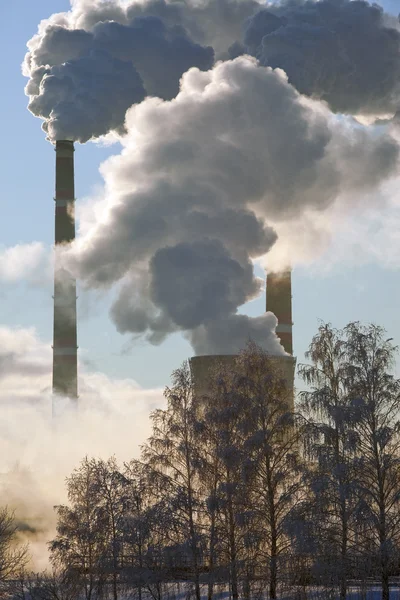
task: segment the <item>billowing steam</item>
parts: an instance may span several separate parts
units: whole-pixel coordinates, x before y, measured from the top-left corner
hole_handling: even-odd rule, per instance
[[[97,4],[96,20],[90,24],[90,15],[86,19],[86,29],[80,27],[75,18],[85,3],[76,3],[75,12],[65,15],[57,15],[46,24],[42,24],[42,31],[28,43],[30,51],[25,58],[24,73],[31,78],[25,90],[30,99],[29,108],[33,114],[45,120],[44,127],[50,140],[69,139],[85,142],[114,130],[122,133],[126,110],[133,104],[139,102],[147,95],[154,95],[169,99],[178,93],[180,76],[193,65],[206,70],[212,65],[214,58],[213,48],[195,44],[182,26],[170,25],[157,16],[135,16],[133,10],[116,4],[114,17],[118,20],[108,21],[113,15],[108,3]]]
[[[266,224],[266,218],[282,219],[299,215],[308,208],[320,209],[330,205],[339,195],[355,196],[368,193],[393,173],[398,163],[398,145],[385,132],[354,125],[353,120],[335,117],[320,103],[301,96],[288,82],[283,71],[260,67],[250,56],[220,63],[207,73],[194,68],[183,76],[181,91],[175,100],[148,99],[128,111],[123,152],[103,165],[108,207],[98,224],[77,242],[74,257],[79,276],[91,286],[103,286],[123,280],[121,292],[111,312],[120,332],[147,333],[151,341],[158,342],[171,331],[181,330],[186,332],[196,350],[203,352],[233,352],[245,344],[256,328],[264,332],[264,345],[275,352],[280,351],[265,332],[273,325],[268,314],[253,322],[236,315],[238,308],[259,292],[260,285],[253,273],[252,260],[267,253],[277,236]]]
[[[65,480],[86,454],[106,459],[115,453],[120,461],[138,457],[139,447],[151,433],[149,413],[163,404],[162,390],[143,390],[131,379],[113,379],[97,372],[91,372],[80,365],[80,394],[78,410],[70,405],[59,406],[62,418],[52,419],[52,402],[50,386],[52,363],[52,353],[50,343],[41,341],[33,330],[0,327],[0,404],[6,417],[0,420],[0,506],[8,505],[15,509],[22,540],[29,541],[35,569],[45,568],[48,561],[47,541],[54,535],[56,516],[52,506],[65,501]]]
[[[352,118],[333,113],[382,116],[396,113],[399,93],[399,31],[397,22],[363,0],[297,0],[262,6],[251,0],[207,0],[203,3],[118,0],[73,0],[71,12],[57,14],[41,24],[38,33],[29,43],[23,71],[31,78],[27,86],[30,110],[45,121],[44,127],[50,139],[70,138],[81,142],[115,131],[121,134],[122,153],[101,166],[105,181],[105,208],[92,228],[82,222],[83,234],[68,257],[69,266],[89,287],[119,285],[119,294],[110,312],[119,331],[145,336],[153,343],[159,343],[170,333],[182,330],[198,353],[235,352],[251,337],[275,354],[283,352],[274,333],[275,319],[268,314],[253,320],[238,314],[240,307],[259,293],[262,285],[253,273],[253,261],[267,254],[278,238],[271,223],[303,221],[307,211],[319,212],[340,200],[348,203],[378,192],[381,183],[395,174],[398,164],[398,144],[384,127],[362,126]]]
[[[193,66],[206,70],[212,66],[213,60],[248,53],[256,57],[262,65],[282,68],[288,74],[289,80],[301,93],[327,101],[333,111],[349,114],[382,116],[393,115],[399,109],[400,89],[400,27],[396,19],[385,14],[382,8],[362,0],[300,0],[293,2],[268,3],[262,7],[254,0],[210,0],[201,3],[149,0],[142,2],[115,0],[73,0],[71,11],[54,15],[41,23],[38,34],[28,42],[29,51],[24,62],[24,72],[30,79],[25,92],[30,96],[29,109],[44,120],[44,128],[51,140],[67,138],[83,142],[104,135],[111,130],[122,131],[126,109],[150,94],[169,100],[177,94],[180,76]]]

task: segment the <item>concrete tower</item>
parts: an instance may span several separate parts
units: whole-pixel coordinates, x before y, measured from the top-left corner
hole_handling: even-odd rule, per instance
[[[53,339],[53,393],[62,395],[74,399],[78,398],[77,389],[77,331],[76,308],[76,281],[60,264],[56,252],[54,279],[54,316]],[[74,145],[72,141],[61,140],[56,142],[55,229],[55,246],[69,244],[75,237],[75,219],[74,215],[75,203],[74,176]]]
[[[292,306],[291,283],[291,271],[287,270],[280,273],[270,273],[267,278],[266,310],[274,313],[279,321],[276,332],[288,356],[270,356],[270,360],[277,370],[279,370],[285,382],[291,410],[294,410],[294,383],[296,360],[293,356],[292,331]],[[209,378],[218,365],[233,368],[236,355],[197,356],[190,359],[190,367],[196,395],[200,397],[208,392]]]
[[[293,356],[292,327],[292,303],[291,280],[291,271],[290,269],[277,273],[269,273],[267,277],[266,302],[266,310],[274,313],[278,320],[278,324],[276,332],[281,341],[281,343],[287,353]]]

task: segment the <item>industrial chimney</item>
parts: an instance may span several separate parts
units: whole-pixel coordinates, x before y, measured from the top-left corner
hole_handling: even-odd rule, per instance
[[[280,338],[282,346],[288,354],[293,355],[292,330],[292,304],[291,281],[291,269],[286,270],[278,273],[267,273],[266,306],[266,310],[274,313],[278,320],[278,325],[276,329],[277,336]]]
[[[55,256],[54,287],[54,316],[53,339],[53,393],[77,400],[77,332],[76,309],[76,281],[60,264],[60,260],[56,251]],[[75,203],[74,176],[74,145],[72,141],[66,140],[61,140],[56,142],[55,229],[55,248],[68,244],[75,238],[75,219],[74,215]]]

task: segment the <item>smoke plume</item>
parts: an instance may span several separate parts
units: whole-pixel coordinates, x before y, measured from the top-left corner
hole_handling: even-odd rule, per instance
[[[104,200],[96,223],[81,223],[81,236],[67,256],[67,267],[88,286],[119,288],[110,314],[120,332],[143,336],[156,345],[172,332],[183,331],[197,352],[236,352],[252,337],[274,353],[284,353],[274,333],[275,322],[270,314],[255,320],[238,314],[240,307],[260,293],[262,283],[254,276],[253,263],[270,252],[284,223],[305,222],[305,215],[324,211],[338,203],[353,205],[378,192],[382,182],[394,175],[398,166],[398,144],[385,127],[367,127],[334,112],[377,117],[396,113],[399,89],[399,25],[378,7],[361,0],[296,0],[262,6],[251,0],[207,0],[203,3],[146,0],[140,3],[127,0],[100,1],[74,0],[70,12],[57,14],[42,23],[30,43],[23,70],[30,79],[25,92],[30,96],[29,109],[43,120],[49,139],[69,138],[82,142],[115,131],[121,135],[122,153],[106,162],[101,168],[105,181]]]
[[[151,433],[149,415],[151,411],[164,405],[162,390],[143,390],[131,379],[112,379],[101,373],[88,370],[80,364],[80,394],[78,410],[60,399],[56,400],[56,406],[62,418],[52,418],[52,400],[50,387],[52,364],[51,345],[40,340],[33,329],[12,329],[0,326],[0,403],[7,418],[0,421],[0,505],[7,505],[16,510],[16,517],[20,526],[22,539],[29,541],[35,568],[39,569],[48,565],[47,543],[54,533],[56,520],[53,506],[66,501],[65,479],[86,455],[106,459],[115,454],[118,460],[123,461],[139,456],[139,447]]]
[[[194,42],[183,27],[151,14],[138,15],[139,11],[121,2],[109,3],[93,3],[77,2],[69,13],[61,13],[42,23],[36,36],[28,43],[29,51],[25,58],[23,70],[30,80],[26,87],[26,93],[30,99],[28,108],[35,115],[45,120],[43,127],[50,140],[67,139],[85,142],[92,138],[97,138],[113,130],[122,133],[126,109],[149,95],[171,98],[178,93],[180,76],[193,65],[206,70],[213,64],[214,54],[213,49]],[[81,13],[86,10],[84,19]]]
[[[207,73],[194,68],[183,76],[180,94],[173,100],[148,99],[128,111],[122,155],[113,157],[101,167],[105,182],[106,207],[99,221],[79,239],[69,260],[72,267],[88,285],[102,287],[121,281],[120,294],[112,309],[112,317],[120,331],[147,335],[151,342],[159,343],[168,333],[179,330],[186,332],[195,349],[202,352],[235,352],[253,335],[256,328],[274,327],[268,315],[256,322],[236,315],[239,307],[259,293],[260,283],[253,275],[252,262],[269,251],[276,239],[275,231],[265,223],[267,219],[280,220],[299,217],[308,209],[320,210],[329,206],[340,196],[351,200],[376,190],[384,179],[393,175],[398,164],[398,145],[385,131],[359,126],[351,119],[335,117],[322,103],[301,96],[288,82],[283,71],[261,67],[249,56],[217,64]],[[277,353],[276,340],[265,334],[263,346]]]
[[[326,101],[333,111],[356,115],[372,115],[376,116],[393,115],[400,108],[400,28],[397,20],[385,14],[380,6],[361,0],[323,0],[316,2],[307,0],[279,3],[260,10],[249,19],[245,28],[243,50],[258,58],[262,65],[282,68],[288,74],[289,80],[301,93]],[[237,45],[232,50],[236,55],[238,51]]]

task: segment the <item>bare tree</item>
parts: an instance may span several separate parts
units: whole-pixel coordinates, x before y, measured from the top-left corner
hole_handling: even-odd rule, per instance
[[[142,591],[145,586],[152,595],[152,583],[157,577],[154,572],[154,567],[161,571],[163,567],[163,563],[156,565],[154,563],[155,553],[150,551],[150,548],[159,547],[158,531],[160,527],[169,528],[164,515],[161,517],[159,504],[160,496],[165,494],[165,488],[157,489],[154,484],[153,474],[148,465],[137,460],[133,460],[124,465],[124,475],[128,483],[125,493],[125,508],[124,541],[126,552],[124,568],[125,578],[128,584],[137,587],[139,600],[142,600]],[[165,535],[160,539],[165,541]],[[158,477],[155,484],[159,483]]]
[[[62,570],[67,569],[79,579],[82,585],[86,600],[91,600],[102,588],[106,574],[106,562],[108,547],[108,517],[103,508],[101,498],[98,492],[98,483],[93,471],[93,466],[88,458],[85,458],[78,467],[66,481],[70,506],[61,505],[55,507],[58,519],[57,526],[57,535],[49,544],[51,555],[51,560],[55,568]]]
[[[269,577],[271,598],[277,598],[278,561],[288,549],[289,540],[285,530],[285,524],[300,493],[301,485],[299,466],[298,447],[300,431],[294,427],[294,417],[290,410],[292,403],[291,393],[277,364],[257,345],[250,343],[231,364],[222,365],[210,379],[207,396],[202,400],[205,405],[204,418],[204,428],[210,456],[207,461],[208,481],[213,484],[211,498],[225,535],[232,593],[234,599],[239,597],[239,580],[244,580],[244,595],[249,595],[249,583],[256,567]]]
[[[118,582],[121,566],[123,546],[123,537],[126,509],[126,505],[129,497],[128,488],[129,480],[120,472],[114,456],[106,461],[102,460],[91,459],[89,464],[94,482],[95,492],[98,504],[98,508],[103,510],[103,520],[106,527],[108,542],[108,551],[107,553],[110,557],[110,565],[107,565],[107,571],[111,572],[112,582],[113,599],[118,600]]]
[[[390,373],[397,349],[387,337],[384,329],[375,325],[362,325],[358,322],[349,324],[345,329],[347,361],[347,385],[351,396],[352,422],[357,435],[358,455],[357,464],[359,499],[359,514],[362,521],[365,548],[376,548],[382,588],[382,600],[389,600],[389,580],[391,564],[400,541],[400,421],[399,417],[400,403],[400,381]]]
[[[244,533],[243,518],[247,505],[247,497],[245,489],[245,482],[242,471],[243,455],[241,422],[243,418],[243,411],[247,409],[241,402],[235,388],[232,370],[226,366],[222,366],[215,374],[211,374],[208,395],[202,399],[205,406],[203,418],[205,430],[210,444],[211,455],[209,458],[211,491],[208,502],[212,520],[211,541],[212,562],[216,562],[218,549],[218,562],[222,565],[228,564],[229,582],[233,600],[237,600],[239,596],[240,566],[243,561],[243,539]],[[216,544],[216,531],[219,535],[218,548]],[[209,595],[212,589],[209,585]]]
[[[16,578],[23,569],[27,563],[29,558],[28,553],[28,546],[19,544],[18,535],[18,524],[12,511],[7,507],[0,508],[0,588],[5,588],[12,579]]]
[[[308,456],[312,461],[311,467],[306,475],[306,481],[310,491],[309,500],[303,506],[302,518],[308,521],[309,527],[313,532],[314,552],[317,558],[316,567],[328,580],[339,584],[341,600],[345,600],[350,569],[350,561],[353,539],[352,527],[357,499],[355,483],[356,473],[354,462],[356,449],[355,444],[355,436],[350,419],[350,403],[348,385],[347,347],[345,333],[322,323],[313,339],[305,356],[312,363],[299,365],[299,373],[310,389],[301,393],[300,409],[306,419],[303,441],[306,447]],[[304,531],[301,531],[302,542],[304,545]]]
[[[76,600],[80,596],[82,589],[81,583],[69,569],[55,570],[50,572],[36,573],[23,573],[15,583],[13,593],[13,600]]]
[[[143,447],[143,458],[155,472],[159,471],[163,476],[168,478],[170,488],[172,492],[171,499],[176,517],[180,516],[183,536],[190,549],[192,560],[196,599],[200,600],[200,542],[201,532],[198,525],[199,521],[200,500],[198,492],[198,472],[197,461],[198,453],[197,449],[196,432],[194,426],[196,414],[190,370],[188,364],[184,363],[182,367],[174,372],[172,376],[172,387],[165,390],[168,405],[166,410],[157,410],[152,413],[153,432],[147,443]]]
[[[272,600],[277,598],[278,567],[279,560],[287,556],[290,544],[286,529],[294,508],[302,498],[301,463],[298,450],[301,431],[299,423],[295,424],[292,408],[292,390],[287,384],[276,362],[272,362],[267,353],[251,342],[240,354],[236,362],[235,386],[241,405],[248,407],[243,412],[242,428],[243,446],[245,461],[243,466],[244,472],[248,471],[248,492],[251,502],[251,509],[258,534],[262,534],[261,555],[266,557],[269,568],[269,595]]]
[[[208,600],[212,600],[214,591],[215,580],[218,570],[218,565],[219,551],[221,547],[221,528],[219,524],[219,512],[220,508],[218,500],[218,495],[223,469],[223,465],[219,450],[221,439],[220,441],[219,429],[213,421],[208,418],[208,410],[199,419],[197,423],[198,442],[201,454],[201,461],[199,461],[199,475],[200,493],[204,499],[203,530],[208,561],[207,567],[208,573],[208,585],[207,596]]]

